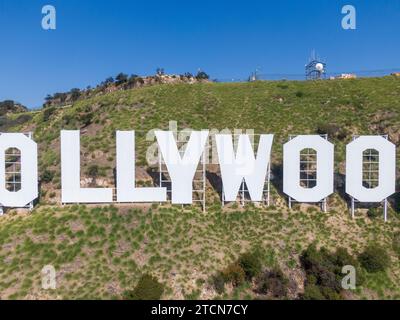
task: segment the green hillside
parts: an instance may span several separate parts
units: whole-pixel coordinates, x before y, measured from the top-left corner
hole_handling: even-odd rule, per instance
[[[398,257],[400,244],[399,195],[390,198],[389,222],[384,223],[380,213],[375,218],[374,210],[365,208],[357,210],[356,219],[351,219],[341,183],[344,172],[345,146],[356,134],[388,134],[392,142],[400,145],[400,78],[386,77],[368,79],[297,82],[209,83],[158,85],[100,95],[80,100],[67,107],[50,106],[35,112],[8,114],[0,118],[0,132],[33,132],[35,141],[39,144],[40,199],[32,213],[13,210],[0,218],[0,298],[103,298],[128,298],[143,274],[152,274],[164,287],[162,298],[199,298],[203,299],[224,298],[379,298],[400,299],[400,266]],[[273,162],[272,204],[269,208],[231,204],[222,209],[218,193],[211,180],[207,182],[207,210],[204,214],[199,206],[185,207],[168,205],[60,206],[60,146],[59,137],[61,129],[81,129],[82,178],[90,185],[114,187],[115,130],[136,130],[136,148],[139,185],[152,184],[152,169],[145,161],[146,150],[155,140],[145,139],[151,129],[168,129],[169,120],[176,120],[180,129],[254,129],[255,133],[275,133],[275,138],[272,152]],[[282,146],[290,134],[310,134],[327,133],[334,144],[338,192],[328,198],[328,213],[322,213],[317,206],[299,205],[289,210],[279,186],[281,180]],[[356,264],[362,280],[355,291],[336,289],[343,260]],[[369,270],[363,252],[371,243],[383,248],[390,261],[378,271]],[[242,279],[241,256],[249,252],[259,260],[260,270],[255,276]],[[42,290],[40,270],[49,263],[57,270],[57,290]],[[347,249],[348,255],[336,251],[338,247]],[[319,251],[308,246],[313,243],[323,250]]]

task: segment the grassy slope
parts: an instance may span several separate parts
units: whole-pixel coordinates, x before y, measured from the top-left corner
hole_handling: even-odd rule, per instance
[[[302,82],[265,82],[230,84],[163,85],[109,94],[78,102],[69,108],[56,110],[48,117],[43,112],[35,113],[32,120],[9,131],[32,130],[40,148],[39,163],[41,172],[48,168],[56,173],[52,183],[42,185],[42,199],[33,214],[10,214],[0,219],[0,297],[118,298],[123,290],[133,287],[141,273],[147,270],[157,274],[169,287],[164,297],[193,297],[212,298],[216,294],[198,279],[204,279],[231,262],[242,251],[259,244],[265,249],[265,265],[279,264],[292,278],[302,279],[297,255],[311,242],[315,241],[332,249],[339,245],[347,247],[354,253],[360,252],[368,242],[380,242],[389,248],[393,265],[388,273],[368,275],[366,285],[355,293],[355,297],[373,297],[399,298],[400,274],[399,261],[391,250],[392,237],[399,229],[398,215],[391,210],[391,221],[385,225],[380,218],[372,221],[361,214],[354,220],[350,220],[344,201],[337,195],[330,197],[331,212],[322,215],[314,209],[288,211],[279,194],[274,190],[275,207],[267,209],[246,208],[242,209],[231,208],[221,212],[215,191],[208,187],[209,197],[208,212],[204,214],[194,207],[183,210],[167,206],[132,210],[132,206],[95,208],[79,207],[57,207],[58,198],[59,180],[59,129],[82,129],[82,156],[83,175],[90,163],[100,164],[103,182],[112,185],[112,169],[114,165],[115,130],[137,129],[137,153],[139,166],[145,166],[144,157],[146,149],[153,141],[145,141],[145,134],[152,128],[168,128],[168,120],[177,120],[179,128],[254,129],[256,133],[272,133],[276,134],[273,149],[274,167],[280,166],[282,145],[290,134],[315,133],[323,123],[335,123],[347,136],[334,138],[338,171],[343,174],[344,147],[351,139],[351,134],[378,134],[388,132],[395,141],[399,138],[400,110],[400,79],[389,78],[340,81]],[[59,275],[57,292],[47,292],[40,290],[40,269],[46,264],[54,264]],[[240,287],[232,296],[247,296],[251,291]]]

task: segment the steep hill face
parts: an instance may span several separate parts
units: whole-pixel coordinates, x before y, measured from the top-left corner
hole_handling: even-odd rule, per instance
[[[280,175],[282,145],[288,140],[289,134],[304,134],[327,133],[330,139],[335,145],[335,163],[339,174],[344,174],[345,145],[351,141],[353,135],[368,134],[388,134],[391,141],[399,145],[400,135],[398,128],[400,121],[400,79],[394,77],[341,81],[301,82],[266,82],[223,84],[208,83],[196,84],[161,85],[107,94],[78,102],[67,108],[48,107],[37,113],[23,115],[23,124],[12,127],[8,126],[7,131],[33,131],[35,140],[40,144],[40,169],[44,191],[59,189],[60,175],[59,165],[60,159],[60,148],[59,137],[61,129],[81,129],[82,177],[88,184],[92,178],[88,171],[93,164],[98,166],[97,183],[110,186],[114,185],[115,149],[115,130],[135,130],[137,165],[147,171],[146,152],[154,142],[154,135],[151,134],[153,129],[168,129],[170,121],[177,121],[178,128],[229,130],[240,129],[253,129],[255,133],[275,133],[272,155],[275,175]],[[13,115],[9,121],[17,121],[22,115]],[[150,178],[143,174],[143,180]],[[49,200],[46,196],[41,199]],[[52,199],[58,201],[57,197]]]
[[[210,277],[227,266],[242,253],[257,247],[262,249],[261,257],[266,268],[277,266],[293,281],[288,296],[294,298],[303,294],[306,275],[299,256],[312,241],[333,251],[340,245],[356,256],[371,242],[386,246],[392,262],[391,267],[384,272],[366,275],[366,282],[354,292],[347,293],[346,298],[399,298],[400,270],[397,254],[391,247],[400,227],[398,213],[399,199],[394,195],[390,200],[390,222],[384,223],[381,218],[368,218],[365,210],[359,210],[354,221],[350,218],[342,187],[345,153],[344,148],[354,135],[369,134],[387,134],[396,145],[400,145],[400,79],[395,77],[387,78],[302,82],[206,83],[160,85],[110,93],[78,101],[67,108],[47,107],[36,113],[25,112],[6,116],[0,129],[9,132],[33,132],[35,141],[39,144],[40,200],[32,214],[11,212],[0,218],[0,298],[84,298],[119,298],[136,284],[140,275],[146,272],[156,275],[167,286],[163,298],[214,297],[219,295],[209,283]],[[136,130],[137,177],[139,186],[153,184],[154,166],[148,164],[145,157],[149,147],[155,143],[152,129],[168,129],[169,121],[176,120],[179,129],[254,129],[254,133],[275,133],[272,155],[272,206],[257,208],[250,206],[242,208],[234,204],[221,209],[218,191],[218,166],[209,166],[207,177],[207,211],[204,215],[198,207],[176,208],[169,205],[151,206],[118,205],[111,207],[60,206],[60,129],[81,129],[81,158],[82,186],[114,186],[115,150],[115,130]],[[337,193],[328,199],[329,213],[321,213],[316,206],[296,206],[289,211],[281,190],[282,144],[287,141],[290,134],[316,134],[328,134],[335,147],[335,161],[337,176]],[[54,265],[58,273],[58,290],[46,291],[40,288],[40,269],[47,264]],[[227,285],[224,297],[256,297],[255,291],[248,288],[233,288]]]

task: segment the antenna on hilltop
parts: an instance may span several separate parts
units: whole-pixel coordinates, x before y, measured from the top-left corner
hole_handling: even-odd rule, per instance
[[[259,72],[261,68],[260,67],[256,67],[254,72],[252,72],[250,76],[248,81],[251,82],[259,80]]]
[[[308,80],[316,80],[325,78],[326,74],[326,63],[321,60],[316,54],[314,48],[311,52],[311,55],[309,59],[309,63],[305,66],[305,72],[307,81]]]

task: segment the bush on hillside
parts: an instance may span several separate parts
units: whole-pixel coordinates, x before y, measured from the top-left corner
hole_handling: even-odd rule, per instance
[[[385,249],[377,245],[370,245],[360,254],[358,258],[362,266],[369,272],[373,273],[385,270],[390,264],[390,258]]]
[[[240,256],[238,262],[244,271],[247,279],[250,280],[261,272],[262,267],[261,262],[257,253],[258,252],[249,252]]]
[[[365,275],[359,264],[359,263],[355,257],[351,256],[345,248],[338,248],[336,251],[335,255],[334,255],[336,260],[335,265],[338,267],[335,271],[336,274],[344,276],[342,273],[342,270],[343,266],[350,265],[355,267],[356,273],[356,286],[362,285],[364,283],[365,279]]]
[[[75,101],[78,100],[81,95],[81,93],[80,89],[76,88],[72,88],[74,89],[71,89],[69,93],[70,93],[70,97],[71,101]]]
[[[55,174],[54,171],[48,170],[46,169],[41,176],[41,182],[46,183],[50,183],[53,179]]]
[[[351,265],[356,266],[357,264],[357,260],[352,256],[348,253],[347,249],[340,247],[338,247],[334,255],[335,263],[335,264],[340,267],[347,265]]]
[[[42,120],[45,122],[49,120],[52,115],[56,110],[56,108],[54,107],[46,107],[48,108],[44,108],[43,111],[42,116]]]
[[[325,299],[341,299],[341,291],[342,293],[341,280],[343,277],[342,270],[343,266],[350,265],[355,267],[356,271],[356,284],[359,285],[364,281],[364,277],[357,260],[349,254],[347,250],[343,248],[339,248],[333,253],[322,247],[319,251],[313,243],[304,251],[300,258],[306,273],[305,290],[304,299],[320,296],[322,295]],[[317,288],[320,292],[316,292]]]
[[[98,177],[99,173],[99,169],[98,165],[90,165],[87,171],[88,177],[89,175],[92,179],[96,179]]]
[[[257,292],[266,295],[270,295],[275,298],[284,298],[287,294],[288,285],[289,281],[288,280],[280,269],[275,269],[270,271],[266,271],[259,276],[257,280]]]
[[[393,237],[392,244],[393,249],[400,258],[400,233],[396,233]]]
[[[237,263],[231,263],[227,268],[222,271],[222,275],[225,283],[230,283],[234,286],[239,286],[245,282],[245,273],[242,267]]]
[[[307,300],[324,300],[326,299],[324,295],[321,292],[319,287],[311,284],[312,285],[309,285],[305,286],[304,292],[302,295],[302,299]]]
[[[381,211],[377,209],[379,208],[369,208],[367,212],[367,216],[372,219],[379,217],[381,213],[379,212]]]
[[[209,79],[209,75],[203,71],[199,71],[196,75],[195,78],[198,80],[207,80]]]
[[[83,125],[81,126],[86,127],[93,123],[94,113],[90,111],[88,112],[78,114],[78,121]]]
[[[134,290],[129,290],[124,292],[123,297],[126,300],[159,300],[164,292],[164,285],[158,282],[156,278],[148,274],[144,274],[140,279]]]
[[[119,85],[128,81],[128,75],[123,73],[119,73],[116,77],[115,79],[117,84],[118,85]]]
[[[222,273],[218,273],[212,277],[211,280],[212,285],[217,293],[222,295],[225,289],[225,281],[223,276]]]

